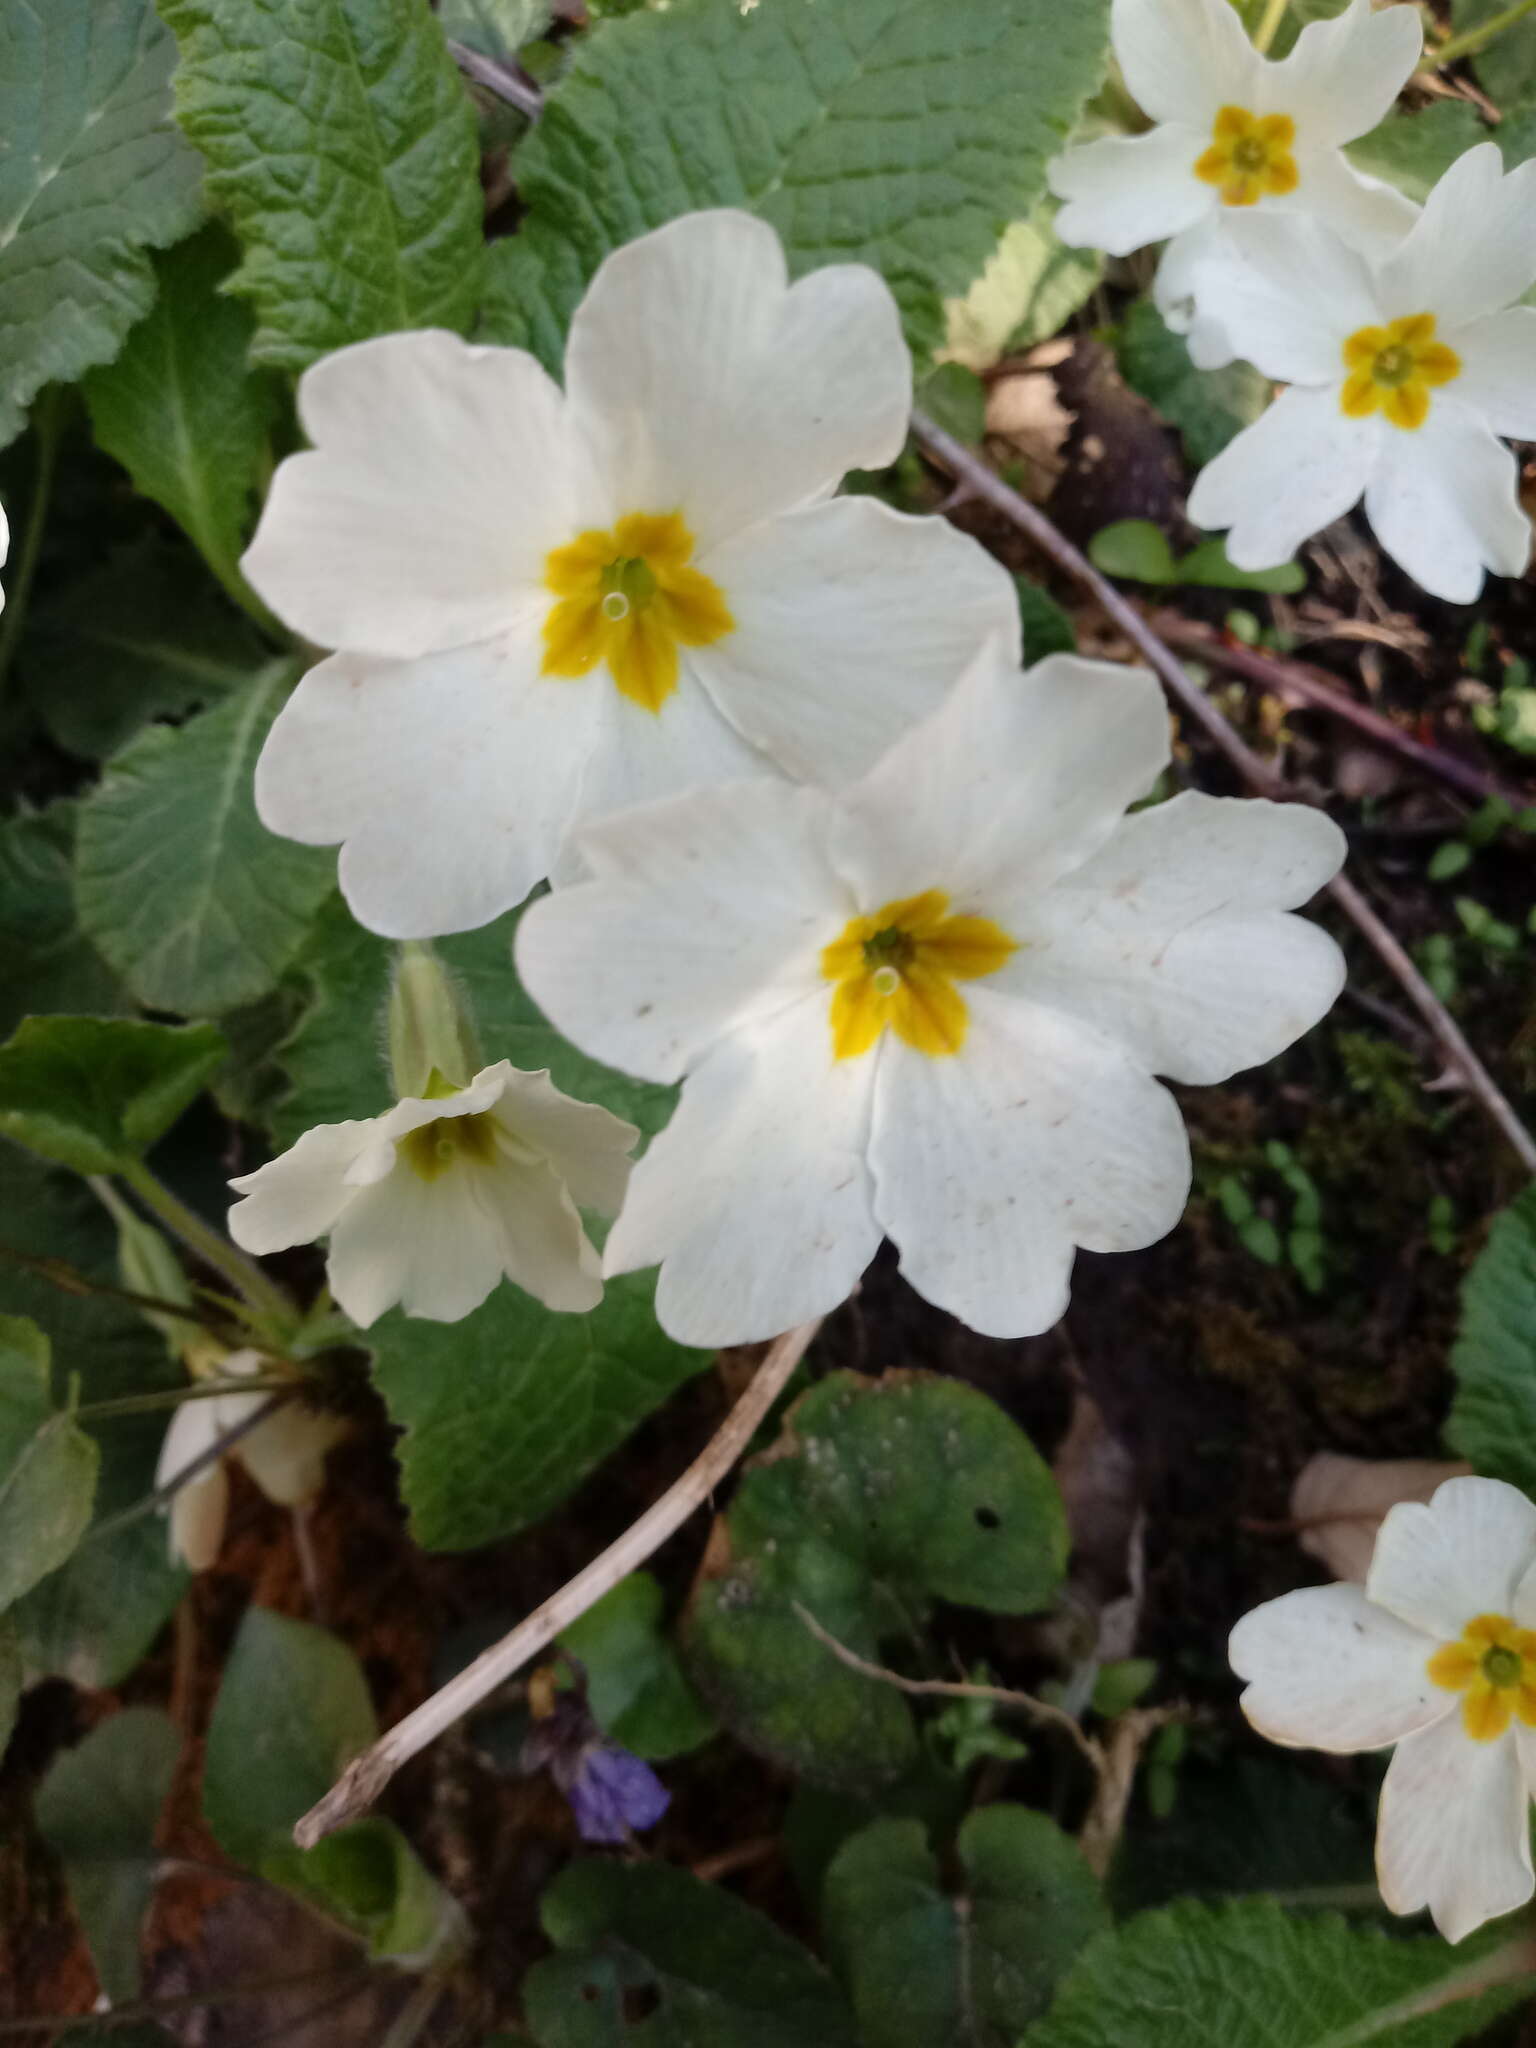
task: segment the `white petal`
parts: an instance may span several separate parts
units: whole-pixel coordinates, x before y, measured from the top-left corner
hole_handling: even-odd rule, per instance
[[[1416,7],[1392,4],[1375,11],[1372,0],[1353,0],[1343,14],[1330,21],[1314,21],[1303,28],[1287,58],[1262,67],[1258,112],[1279,111],[1292,115],[1304,143],[1342,144],[1366,133],[1385,119],[1422,55],[1423,31]]]
[[[1263,1604],[1239,1620],[1228,1642],[1233,1671],[1248,1684],[1239,1704],[1251,1724],[1271,1742],[1340,1753],[1382,1748],[1459,1710],[1459,1696],[1431,1681],[1426,1667],[1438,1644],[1371,1603],[1356,1584],[1304,1588]]]
[[[1398,248],[1418,217],[1419,208],[1396,188],[1357,171],[1342,153],[1334,148],[1312,149],[1300,147],[1294,153],[1300,180],[1293,193],[1263,201],[1264,213],[1310,214],[1334,232],[1347,246],[1377,264]]]
[[[1194,166],[1210,143],[1210,135],[1183,124],[1168,123],[1136,137],[1106,136],[1067,150],[1050,164],[1050,190],[1065,202],[1053,225],[1059,238],[1069,246],[1098,248],[1119,257],[1188,229],[1211,214],[1220,202],[1215,188],[1195,176]]]
[[[1481,415],[1495,434],[1526,440],[1536,439],[1536,307],[1517,307],[1489,316],[1447,337],[1461,358],[1462,371],[1454,386],[1454,398]]]
[[[228,1507],[229,1479],[223,1461],[216,1462],[206,1472],[182,1487],[170,1501],[169,1546],[171,1557],[197,1572],[208,1568],[216,1562],[222,1543]]]
[[[1237,353],[1221,323],[1201,310],[1198,288],[1203,267],[1219,259],[1226,245],[1225,224],[1218,210],[1167,242],[1153,280],[1153,300],[1169,329],[1185,337],[1192,361],[1199,369],[1221,369],[1235,359]]]
[[[0,564],[4,563],[8,557],[9,543],[9,523],[3,505],[0,505]],[[5,596],[4,591],[0,588],[0,613],[4,610]]]
[[[1473,1476],[1457,1476],[1439,1487],[1429,1503],[1400,1502],[1383,1519],[1366,1585],[1368,1599],[1444,1642],[1459,1640],[1468,1621],[1488,1612],[1509,1616],[1517,1585],[1536,1556],[1536,1506],[1505,1482]]]
[[[1208,128],[1223,103],[1253,106],[1261,64],[1228,0],[1113,0],[1112,43],[1129,91],[1150,118],[1160,121],[1184,120]]]
[[[765,780],[708,790],[622,814],[584,832],[577,843],[595,877],[533,903],[520,921],[514,947],[522,983],[558,1029],[590,1055],[643,1078],[674,1082],[727,1031],[822,987],[819,952],[845,925],[855,908],[822,852],[829,802],[822,792]]]
[[[352,1196],[346,1177],[358,1156],[375,1139],[376,1120],[355,1120],[315,1127],[302,1135],[286,1152],[255,1171],[231,1181],[229,1186],[244,1198],[230,1208],[227,1228],[236,1243],[251,1254],[262,1255],[313,1241],[329,1230]]]
[[[474,1116],[491,1109],[501,1101],[516,1070],[504,1059],[479,1070],[467,1084],[437,1097],[403,1097],[372,1125],[372,1140],[348,1175],[351,1186],[372,1184],[390,1169],[394,1145],[407,1134],[444,1118]],[[383,1167],[376,1166],[372,1156],[384,1151]]]
[[[625,1206],[606,1244],[605,1269],[610,1275],[662,1262],[656,1300],[658,1319],[671,1336],[685,1343],[716,1345],[764,1339],[833,1309],[845,1299],[880,1244],[865,1158],[873,1060],[834,1061],[826,996],[814,994],[776,1017],[724,1039],[688,1078],[675,1116],[635,1168]]]
[[[1378,283],[1384,309],[1391,316],[1434,312],[1448,331],[1510,306],[1526,292],[1536,277],[1536,159],[1505,175],[1499,145],[1487,141],[1462,154],[1433,188],[1413,229],[1379,272]]]
[[[332,1232],[326,1273],[337,1301],[358,1328],[366,1328],[397,1300],[409,1315],[445,1322],[457,1321],[481,1304],[503,1277],[503,1254],[501,1225],[475,1197],[467,1174],[451,1169],[429,1183],[402,1161],[387,1178],[360,1191]]]
[[[639,1136],[637,1129],[600,1106],[570,1097],[555,1086],[547,1071],[532,1073],[508,1067],[504,1090],[494,1110],[497,1121],[518,1139],[543,1153],[578,1205],[608,1216],[616,1213],[622,1202],[632,1163],[629,1156]]]
[[[1533,1881],[1529,1842],[1528,1802],[1515,1741],[1509,1734],[1487,1743],[1467,1737],[1456,1713],[1400,1743],[1382,1786],[1376,1848],[1377,1877],[1388,1909],[1402,1915],[1428,1908],[1440,1933],[1457,1943],[1486,1921],[1519,1906],[1532,1896]]]
[[[269,732],[254,778],[258,812],[269,829],[311,845],[345,841],[339,865],[341,887],[358,922],[389,938],[427,937],[480,926],[517,904],[549,873],[573,808],[609,683],[602,674],[574,679],[541,677],[536,636],[526,633],[410,663],[343,654],[328,659],[304,677]]]
[[[1312,219],[1275,213],[1225,222],[1225,235],[1195,276],[1195,294],[1201,314],[1223,326],[1237,352],[1269,377],[1300,385],[1341,385],[1345,374],[1343,347],[1350,334],[1380,318],[1367,264],[1339,236]]]
[[[933,1058],[888,1035],[880,1047],[869,1158],[875,1177],[875,1215],[899,1249],[901,1271],[918,1293],[987,1336],[1036,1335],[1056,1322],[1066,1307],[1074,1244],[1098,1251],[1137,1249],[1167,1234],[1181,1214],[1189,1186],[1189,1150],[1179,1110],[1171,1097],[1099,1033],[973,982],[962,985],[970,1025],[958,1055]]]
[[[268,1500],[281,1507],[300,1507],[313,1499],[324,1489],[326,1453],[347,1434],[347,1425],[337,1416],[316,1411],[299,1399],[290,1399],[234,1446],[231,1455],[237,1458]]]
[[[1188,1083],[1214,1083],[1272,1058],[1313,1026],[1330,1008],[1344,983],[1344,959],[1329,934],[1279,908],[1306,901],[1343,863],[1346,841],[1331,820],[1305,807],[1211,797],[1191,792],[1125,819],[1100,854],[1026,911],[1014,929],[1024,944],[992,984],[1073,1015],[1124,1045],[1145,1069]]]
[[[552,1311],[584,1313],[597,1306],[603,1291],[599,1256],[586,1235],[567,1186],[547,1163],[501,1160],[492,1168],[477,1169],[469,1176],[476,1199],[496,1223],[503,1273]]]
[[[1161,689],[1147,672],[1058,654],[1021,674],[1004,647],[993,646],[979,656],[939,710],[899,741],[869,775],[839,798],[832,855],[868,911],[891,899],[937,887],[992,916],[987,903],[1040,890],[1101,846],[1130,802],[1146,793],[1169,756],[1168,721]]]
[[[565,368],[568,397],[626,497],[618,511],[680,511],[704,550],[763,517],[828,493],[848,468],[888,465],[903,446],[911,400],[911,365],[892,295],[875,271],[860,265],[831,265],[789,285],[783,249],[772,227],[740,211],[691,213],[622,247],[604,260],[572,321]]]
[[[542,586],[546,554],[587,524],[594,491],[558,385],[523,351],[470,346],[452,334],[433,330],[384,336],[337,351],[305,371],[299,386],[300,418],[315,447],[280,464],[242,570],[284,623],[323,646],[408,658],[485,639],[511,625]]]
[[[203,1396],[183,1401],[174,1410],[159,1452],[154,1483],[157,1491],[163,1488],[210,1449],[223,1431],[218,1412],[224,1396]]]
[[[1351,419],[1342,410],[1339,388],[1309,390],[1293,386],[1199,473],[1188,501],[1189,519],[1208,532],[1228,528],[1227,552],[1234,565],[1251,570],[1274,567],[1290,559],[1302,543],[1351,509],[1366,489],[1385,430],[1379,418]]]
[[[1531,528],[1518,500],[1518,463],[1480,417],[1457,399],[1440,392],[1434,395],[1426,422],[1417,431],[1383,430],[1377,462],[1366,493],[1366,512],[1380,545],[1426,592],[1452,602],[1472,603],[1482,591],[1485,568],[1509,576],[1522,576],[1530,556]]]
[[[872,498],[842,498],[758,526],[726,543],[701,565],[724,591],[736,624],[725,640],[690,653],[689,664],[736,728],[788,775],[835,786],[864,773],[901,734],[937,707],[977,651],[994,635],[1018,659],[1018,605],[1011,576],[975,541],[940,519],[903,517]]]

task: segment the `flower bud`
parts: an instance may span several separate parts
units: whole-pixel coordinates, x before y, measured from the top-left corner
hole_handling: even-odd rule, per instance
[[[410,940],[398,948],[388,1010],[387,1046],[396,1099],[419,1098],[448,1093],[465,1086],[481,1065],[474,1026],[467,1000],[430,945]]]

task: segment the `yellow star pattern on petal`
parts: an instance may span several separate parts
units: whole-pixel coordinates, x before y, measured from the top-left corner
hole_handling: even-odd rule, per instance
[[[1475,1741],[1488,1742],[1503,1734],[1515,1716],[1527,1726],[1536,1726],[1536,1631],[1525,1630],[1503,1615],[1483,1614],[1466,1623],[1460,1640],[1443,1646],[1428,1660],[1427,1672],[1434,1684],[1463,1694],[1461,1713],[1466,1733]]]
[[[1347,374],[1341,397],[1342,409],[1350,418],[1366,417],[1380,409],[1391,424],[1406,431],[1420,428],[1429,414],[1431,389],[1451,382],[1461,374],[1461,359],[1452,348],[1436,340],[1436,317],[1431,312],[1395,319],[1385,326],[1369,326],[1358,330],[1344,342],[1342,354]]]
[[[960,1051],[968,1028],[968,1010],[954,983],[993,974],[1016,952],[1018,943],[987,917],[949,913],[949,897],[936,888],[915,896],[889,902],[873,913],[853,918],[839,937],[821,951],[823,977],[834,985],[830,1015],[835,1059],[856,1058],[871,1049],[888,1025],[906,1044],[935,1058]]]
[[[1219,188],[1223,204],[1234,207],[1255,205],[1262,197],[1287,195],[1299,186],[1299,174],[1292,150],[1296,137],[1295,121],[1283,113],[1260,116],[1240,106],[1224,105],[1215,118],[1211,144],[1194,164],[1195,176]]]
[[[718,585],[691,565],[695,540],[679,513],[627,513],[610,531],[589,529],[550,553],[545,563],[545,586],[556,598],[543,627],[543,675],[580,678],[604,663],[622,696],[656,714],[678,686],[679,648],[709,645],[733,631],[734,621]]]

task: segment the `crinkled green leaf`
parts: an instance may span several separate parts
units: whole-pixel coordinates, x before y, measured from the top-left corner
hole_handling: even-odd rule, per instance
[[[176,113],[208,162],[208,190],[229,212],[245,252],[229,288],[252,301],[258,317],[254,359],[296,371],[334,348],[389,331],[433,326],[464,330],[473,315],[479,288],[483,213],[474,114],[425,0],[161,0],[161,11],[181,43]]]
[[[1480,84],[1503,113],[1513,112],[1536,99],[1536,23],[1527,17],[1496,33],[1470,60]],[[1451,15],[1453,31],[1458,35],[1481,28],[1509,10],[1511,0],[1452,0]]]
[[[94,761],[115,753],[147,723],[161,717],[177,717],[246,683],[267,654],[261,637],[202,573],[195,556],[184,546],[149,536],[61,584],[31,611],[17,662],[35,711],[59,746]]]
[[[171,125],[169,81],[176,50],[149,0],[0,0],[0,350],[0,446],[20,432],[30,401],[46,382],[72,383],[86,368],[112,360],[130,327],[149,311],[156,287],[145,249],[165,246],[190,230],[201,210],[198,160]]]
[[[1011,222],[981,274],[965,294],[946,303],[946,332],[942,353],[978,372],[992,368],[1007,353],[1026,350],[1054,335],[1091,296],[1104,270],[1100,252],[1063,245],[1054,231],[1055,202],[1042,201],[1026,219]]]
[[[444,35],[487,56],[503,60],[513,57],[521,46],[547,30],[554,11],[548,0],[441,0],[436,13]]]
[[[950,2048],[959,2041],[981,2048],[1012,2048],[1022,2027],[1047,2008],[1057,1981],[1085,1943],[1108,1924],[1108,1914],[1076,1843],[1043,1814],[1000,1803],[970,1814],[958,1834],[959,1891],[947,1891],[921,1823],[905,1819],[880,1820],[845,1843],[826,1873],[822,1896],[824,1929],[835,1964],[851,1992],[864,2048]]]
[[[279,396],[275,379],[249,369],[249,351],[254,325],[248,308],[219,290],[237,256],[226,230],[215,223],[156,260],[157,300],[149,316],[134,329],[116,361],[87,378],[85,392],[97,443],[125,467],[138,490],[159,504],[178,522],[225,585],[243,594],[237,565],[248,535],[255,495],[268,461],[268,434]]]
[[[1179,431],[1189,460],[1199,467],[1209,462],[1264,409],[1271,386],[1245,363],[1210,372],[1195,369],[1183,339],[1167,327],[1150,298],[1135,301],[1115,334],[1116,357],[1123,379]]]
[[[0,1049],[0,1133],[45,1158],[86,1173],[109,1173],[142,1155],[181,1115],[225,1056],[225,1041],[211,1025],[170,1026],[135,1020],[50,1015],[26,1019]]]
[[[77,1747],[60,1755],[37,1792],[35,1812],[40,1832],[62,1862],[74,1907],[81,1923],[103,1991],[114,2004],[134,1998],[140,1990],[142,1921],[153,1891],[156,1865],[155,1835],[180,1752],[181,1740],[169,1716],[151,1707],[129,1707],[96,1726]]]
[[[1503,1479],[1536,1495],[1536,1188],[1528,1189],[1495,1220],[1487,1244],[1470,1271],[1463,1290],[1459,1334],[1450,1359],[1457,1388],[1445,1431],[1448,1444],[1484,1475]]]
[[[1476,1954],[1434,1938],[1399,1939],[1375,1929],[1354,1928],[1335,1915],[1290,1916],[1268,1898],[1250,1898],[1215,1907],[1189,1902],[1139,1916],[1092,1941],[1065,1980],[1050,2013],[1025,2032],[1019,2048],[1215,2048],[1262,2042],[1264,2048],[1425,2048],[1449,2048],[1485,2028],[1497,2015],[1530,1994],[1534,1976],[1443,2005],[1461,1974],[1476,1972]]]
[[[684,1638],[689,1674],[740,1741],[814,1779],[855,1786],[893,1779],[912,1765],[918,1744],[910,1710],[897,1689],[848,1668],[809,1631],[798,1607],[854,1654],[877,1659],[887,1640],[910,1642],[936,1599],[1018,1614],[1046,1606],[1058,1587],[1067,1552],[1064,1516],[1050,1473],[1018,1426],[985,1396],[957,1382],[902,1372],[872,1382],[839,1372],[819,1384],[790,1410],[781,1449],[748,1472],[726,1519],[727,1542],[714,1544],[707,1575],[697,1590]]]
[[[600,1306],[583,1316],[551,1311],[505,1282],[480,1309],[454,1325],[392,1314],[370,1328],[376,1384],[403,1437],[396,1449],[413,1536],[425,1549],[464,1550],[517,1532],[550,1511],[680,1385],[708,1363],[709,1354],[675,1344],[655,1323],[653,1273],[610,1279]]]
[[[1032,664],[1054,653],[1076,651],[1077,637],[1070,617],[1050,595],[1023,576],[1015,576],[1014,582],[1020,610],[1026,664]]]
[[[559,365],[566,325],[588,279],[608,251],[677,215],[704,206],[738,206],[761,214],[780,232],[796,274],[834,261],[863,260],[879,269],[895,291],[914,350],[925,357],[944,337],[943,300],[969,290],[1009,221],[1026,217],[1044,189],[1045,170],[1099,79],[1107,52],[1107,0],[964,0],[837,0],[780,0],[748,9],[735,0],[678,0],[676,5],[605,24],[584,42],[513,161],[518,188],[530,214],[518,236],[492,245],[487,322],[492,337],[531,347],[552,367]]]
[[[663,1626],[662,1588],[649,1572],[639,1571],[620,1581],[563,1634],[559,1642],[584,1666],[589,1706],[603,1731],[629,1751],[649,1760],[662,1760],[694,1749],[716,1732],[717,1724],[693,1692]]]
[[[1490,136],[1474,106],[1460,99],[1437,102],[1419,112],[1396,112],[1369,134],[1348,145],[1347,153],[1357,169],[1398,188],[1418,204],[1464,151]]]
[[[0,1039],[9,1035],[24,1016],[68,1012],[112,1015],[128,1006],[118,980],[80,929],[74,898],[72,868],[75,827],[75,805],[63,800],[38,813],[21,813],[0,824],[0,958],[5,962],[0,984]]]
[[[664,1864],[631,1865],[585,1858],[570,1865],[543,1896],[540,1917],[558,1953],[533,1967],[523,1985],[528,2023],[539,2048],[620,2048],[643,2039],[647,2048],[857,2048],[852,2018],[831,1978],[796,1941],[731,1893]],[[632,2023],[628,1999],[649,1992],[653,2007],[641,2023]]]
[[[76,892],[82,926],[145,1007],[185,1014],[217,1014],[267,994],[294,959],[332,888],[333,856],[326,850],[303,847],[268,832],[256,815],[252,776],[261,745],[293,679],[290,665],[277,662],[223,701],[176,727],[151,726],[110,763],[99,785],[80,805],[76,860]]]
[[[28,1319],[0,1315],[0,1611],[8,1608],[71,1555],[90,1521],[99,1461],[98,1448],[66,1412],[55,1409],[50,1386],[50,1346],[44,1333]]]

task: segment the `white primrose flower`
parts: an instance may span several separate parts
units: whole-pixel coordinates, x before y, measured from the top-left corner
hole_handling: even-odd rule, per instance
[[[1344,845],[1336,826],[1311,809],[1190,794],[1127,818],[1169,757],[1167,716],[1158,686],[1143,672],[1055,656],[1021,676],[1003,648],[986,649],[943,705],[842,794],[766,782],[695,792],[589,826],[580,841],[592,878],[533,904],[517,930],[517,962],[525,985],[561,1030],[588,1052],[632,1074],[684,1084],[677,1112],[638,1166],[604,1256],[610,1274],[662,1263],[656,1303],[663,1326],[683,1341],[709,1345],[763,1338],[837,1306],[888,1234],[916,1291],[990,1336],[1038,1333],[1062,1314],[1075,1244],[1103,1252],[1145,1246],[1174,1227],[1189,1190],[1189,1149],[1177,1104],[1152,1074],[1209,1083],[1276,1054],[1325,1013],[1343,980],[1339,950],[1322,931],[1286,914],[1337,871]]]
[[[1510,1485],[1476,1477],[1454,1477],[1440,1486],[1428,1504],[1399,1503],[1382,1522],[1365,1586],[1343,1583],[1303,1589],[1266,1603],[1240,1620],[1229,1641],[1232,1667],[1248,1683],[1240,1705],[1255,1729],[1278,1744],[1343,1753],[1396,1747],[1382,1787],[1376,1848],[1377,1876],[1387,1907],[1403,1915],[1428,1907],[1440,1932],[1453,1943],[1533,1896],[1528,1803],[1536,1786],[1536,1508]]]
[[[1536,279],[1536,160],[1506,175],[1496,144],[1467,151],[1436,185],[1412,230],[1390,258],[1373,268],[1317,223],[1273,220],[1250,223],[1227,259],[1202,271],[1202,301],[1221,322],[1241,355],[1291,387],[1199,474],[1189,500],[1189,517],[1206,530],[1229,528],[1228,554],[1243,570],[1273,567],[1361,499],[1380,545],[1430,594],[1461,603],[1477,598],[1486,569],[1519,576],[1530,557],[1530,525],[1518,501],[1518,465],[1499,437],[1536,437],[1536,310],[1513,304]]]
[[[4,565],[8,557],[10,534],[8,520],[3,505],[0,505],[0,566]],[[4,609],[5,597],[4,588],[0,586],[0,612]]]
[[[287,624],[336,653],[305,677],[275,723],[256,768],[257,807],[270,829],[312,844],[341,842],[340,883],[359,921],[386,936],[421,937],[485,924],[553,872],[572,821],[701,783],[771,772],[832,783],[863,771],[942,691],[989,634],[1018,632],[1012,580],[982,549],[941,520],[902,517],[870,497],[831,498],[847,469],[888,464],[904,446],[912,371],[891,292],[871,268],[823,267],[791,285],[774,230],[742,212],[688,215],[618,250],[601,265],[570,325],[563,392],[530,355],[433,331],[384,336],[337,352],[304,373],[298,407],[313,448],[281,464],[243,570]]]
[[[269,1500],[282,1507],[303,1507],[323,1489],[325,1455],[347,1432],[342,1419],[310,1408],[298,1399],[289,1399],[175,1492],[170,1503],[169,1539],[171,1554],[196,1572],[213,1565],[222,1545],[229,1496],[228,1459],[237,1460]],[[220,1393],[186,1401],[177,1407],[164,1439],[156,1470],[156,1488],[165,1487],[212,1448],[215,1442],[255,1414],[272,1397],[265,1391]],[[269,1363],[258,1351],[242,1350],[220,1358],[214,1371],[220,1379],[258,1375]]]
[[[585,1233],[577,1205],[612,1215],[622,1202],[637,1130],[607,1111],[564,1095],[544,1072],[528,1073],[502,1061],[481,1070],[467,1086],[425,1098],[408,1097],[377,1118],[316,1126],[269,1164],[229,1183],[243,1197],[229,1212],[229,1233],[249,1253],[267,1254],[329,1234],[327,1277],[336,1300],[357,1326],[364,1329],[398,1301],[411,1316],[454,1322],[478,1308],[504,1276],[554,1310],[583,1312],[596,1306],[603,1292],[599,1257]]]
[[[1351,168],[1341,147],[1382,122],[1422,54],[1422,28],[1417,8],[1403,3],[1374,11],[1370,0],[1354,0],[1338,18],[1305,26],[1288,57],[1272,61],[1254,49],[1230,0],[1113,0],[1113,47],[1129,92],[1156,125],[1142,136],[1101,138],[1066,151],[1050,166],[1051,189],[1066,202],[1054,225],[1062,240],[1122,257],[1147,244],[1167,240],[1153,295],[1168,324],[1189,335],[1192,354],[1204,368],[1230,361],[1233,353],[1197,291],[1199,266],[1222,256],[1227,222],[1258,212],[1306,213],[1327,220],[1348,242],[1371,250],[1401,238],[1415,215],[1411,201]]]

